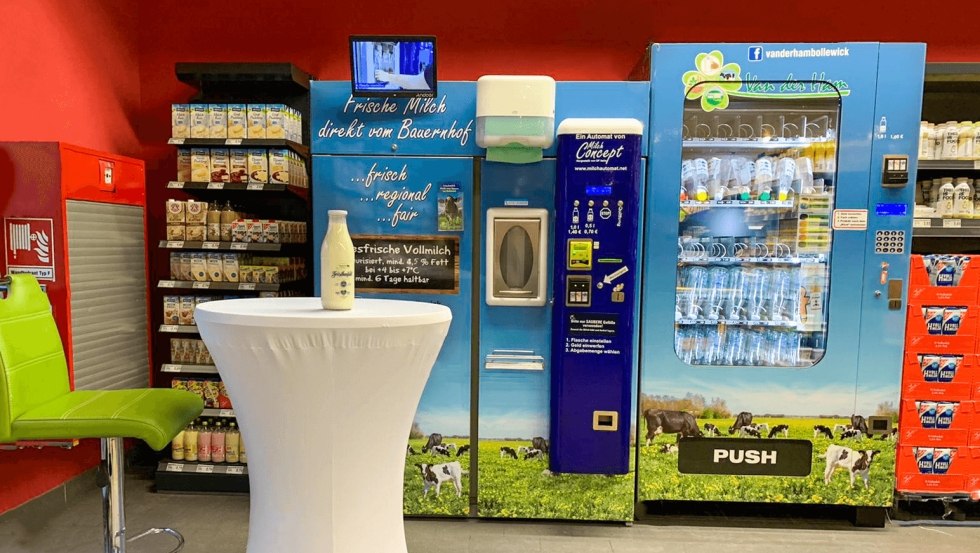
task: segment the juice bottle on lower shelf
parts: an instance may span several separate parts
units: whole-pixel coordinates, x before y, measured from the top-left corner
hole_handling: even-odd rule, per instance
[[[202,423],[202,424],[197,437],[198,447],[198,453],[197,457],[199,462],[211,462],[211,441],[212,433],[210,427],[207,421]]]
[[[222,426],[221,422],[218,422],[211,436],[211,453],[212,461],[216,463],[223,463],[226,459],[226,434]]]
[[[235,422],[229,422],[229,429],[225,435],[225,458],[228,463],[240,463],[240,435]]]
[[[181,430],[174,438],[171,445],[171,456],[174,461],[183,461],[185,457],[184,452],[184,439],[185,431]]]
[[[193,462],[198,460],[198,437],[199,433],[197,420],[184,431],[184,460]]]

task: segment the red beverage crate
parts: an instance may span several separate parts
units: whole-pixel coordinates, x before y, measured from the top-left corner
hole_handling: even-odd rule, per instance
[[[977,468],[980,463],[980,447],[947,446],[943,444],[924,446],[930,449],[948,447],[957,449],[948,469],[945,473],[930,472],[928,468],[921,472],[915,452],[920,446],[900,446],[897,450],[896,475],[896,488],[902,492],[925,493],[980,493],[980,476],[977,472]]]
[[[915,335],[907,330],[905,351],[910,352],[949,354],[975,354],[977,339],[973,336],[931,335],[927,334]],[[920,319],[920,325],[925,323]]]
[[[931,334],[928,330],[922,309],[929,306],[915,305],[910,305],[907,312],[906,333],[906,338],[913,336],[939,336],[951,338],[958,337],[975,337],[977,329],[977,318],[980,307],[975,304],[969,305],[964,304],[962,307],[967,307],[961,319],[957,333],[952,335],[938,334]],[[975,346],[971,346],[969,353],[973,353]]]
[[[961,257],[969,257],[970,261],[966,265],[958,286],[942,287],[932,287],[928,273],[926,270],[924,256],[920,255],[912,255],[910,258],[910,287],[920,286],[938,288],[952,288],[965,287],[980,288],[980,258],[974,259],[974,256],[958,256]]]
[[[960,447],[969,445],[972,437],[975,440],[980,439],[980,433],[971,434],[975,411],[975,403],[971,401],[959,401],[952,399],[947,401],[958,403],[951,422],[947,428],[929,427],[924,425],[916,403],[924,401],[940,403],[944,401],[929,398],[923,399],[916,397],[910,398],[906,395],[902,400],[899,429],[899,442],[903,445],[915,444],[925,446],[933,446],[937,444]],[[935,418],[939,418],[938,409]],[[974,441],[977,446],[980,442]]]
[[[936,395],[951,397],[961,395],[963,399],[971,399],[970,395],[977,380],[977,356],[973,354],[963,354],[943,352],[932,352],[920,350],[913,351],[906,349],[902,380],[904,388],[910,384],[930,384],[929,390],[945,390],[946,393],[932,392]],[[952,378],[949,382],[940,381],[949,378],[944,375],[942,379],[936,374],[932,374],[931,381],[927,381],[920,357],[924,356],[961,356],[962,358]]]

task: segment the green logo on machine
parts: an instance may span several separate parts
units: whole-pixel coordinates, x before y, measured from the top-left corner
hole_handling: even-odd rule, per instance
[[[842,80],[829,81],[823,73],[814,72],[810,78],[802,80],[795,78],[791,73],[781,80],[760,80],[758,76],[747,72],[743,77],[740,65],[736,63],[725,63],[722,51],[715,50],[708,53],[699,53],[695,59],[695,70],[685,72],[681,78],[687,92],[685,97],[689,100],[700,100],[700,105],[705,112],[725,109],[729,106],[731,97],[748,98],[822,98],[846,96],[850,94],[848,83]]]

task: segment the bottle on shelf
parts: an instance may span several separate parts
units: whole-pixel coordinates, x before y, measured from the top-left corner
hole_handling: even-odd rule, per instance
[[[219,420],[216,424],[211,436],[211,455],[213,463],[224,463],[226,459],[226,434],[222,426],[222,424]]]
[[[199,462],[212,462],[211,452],[212,432],[208,421],[203,421],[198,434],[198,452],[197,456]]]
[[[961,177],[956,179],[956,183],[954,187],[954,200],[953,215],[957,217],[972,217],[974,212],[973,197],[973,189],[970,185],[967,178]]]
[[[198,449],[199,421],[195,420],[184,432],[184,460],[193,462],[198,460]]]
[[[248,464],[246,449],[244,440],[239,433],[239,462],[242,464]]]
[[[174,461],[183,461],[185,458],[184,442],[185,430],[181,430],[173,439],[171,445],[171,456]]]
[[[237,212],[232,207],[229,200],[220,211],[219,220],[220,241],[230,242],[232,239],[232,226],[235,220],[239,218]]]
[[[225,436],[225,458],[228,463],[240,463],[240,434],[238,430],[236,422],[233,421],[229,423],[229,428]]]
[[[206,239],[209,241],[217,241],[221,240],[221,213],[216,202],[211,202],[206,217]]]
[[[954,215],[955,197],[955,188],[953,184],[952,178],[941,178],[942,185],[938,188],[938,193],[936,201],[936,212],[939,217],[950,217]]]
[[[330,210],[327,231],[321,250],[321,301],[324,309],[337,310],[349,310],[353,308],[355,290],[354,273],[354,266],[355,262],[353,244],[347,226],[346,218],[347,212],[342,210]]]

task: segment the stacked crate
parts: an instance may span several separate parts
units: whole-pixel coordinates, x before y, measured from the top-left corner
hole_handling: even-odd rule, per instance
[[[978,317],[980,313],[980,257],[960,256],[930,256],[912,255],[905,353],[902,382],[897,469],[897,488],[899,492],[938,495],[967,494],[980,499],[980,367],[978,363]]]

